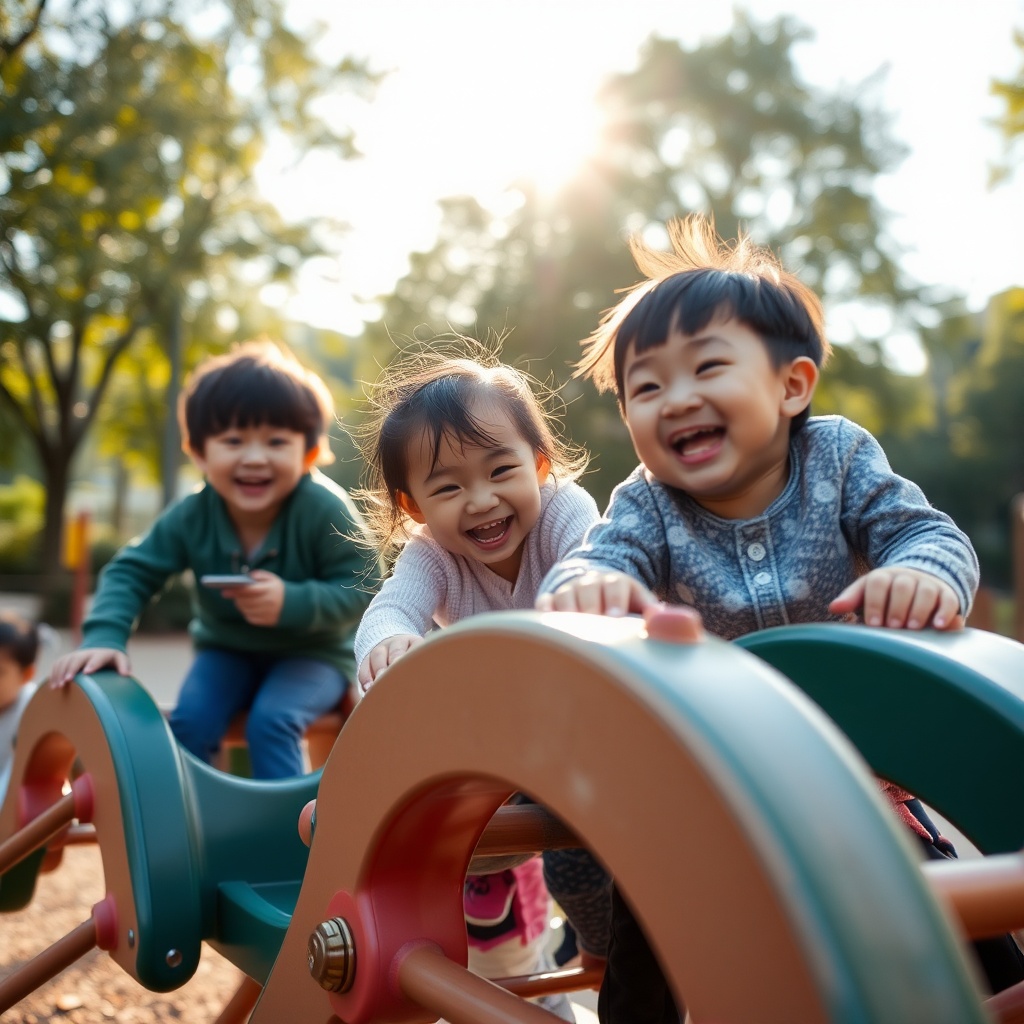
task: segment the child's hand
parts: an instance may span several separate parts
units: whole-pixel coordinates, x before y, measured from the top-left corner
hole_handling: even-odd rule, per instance
[[[413,647],[421,642],[423,638],[417,635],[398,634],[389,638],[372,649],[360,665],[357,674],[357,680],[364,691],[368,689],[385,670]]]
[[[876,569],[861,577],[842,592],[829,606],[829,611],[835,614],[853,612],[860,609],[864,623],[870,626],[884,626],[891,628],[923,629],[929,626],[937,630],[963,629],[964,621],[959,612],[959,600],[951,587],[936,577],[920,570],[898,567]]]
[[[221,592],[224,597],[233,600],[244,618],[252,625],[273,627],[277,625],[284,604],[284,581],[277,575],[265,570],[254,570],[249,574],[256,582],[250,585],[224,588]]]
[[[541,611],[573,611],[614,616],[621,616],[631,613],[643,613],[647,608],[660,604],[654,595],[635,579],[623,573],[591,571],[564,584],[551,594],[541,595],[536,602],[536,608]]]
[[[53,689],[61,688],[67,685],[79,674],[91,674],[105,667],[112,666],[120,675],[129,675],[131,671],[129,658],[125,652],[109,648],[84,648],[61,656],[54,662],[49,675],[49,687]]]

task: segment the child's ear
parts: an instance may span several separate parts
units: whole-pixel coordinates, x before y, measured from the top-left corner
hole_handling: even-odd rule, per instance
[[[782,413],[789,418],[794,418],[803,412],[810,404],[819,376],[819,369],[811,358],[803,356],[792,361],[784,372],[783,382],[785,389],[782,405]]]
[[[320,453],[320,445],[315,445],[307,451],[304,457],[303,464],[304,471],[308,471],[315,463]]]
[[[425,524],[425,518],[419,507],[413,499],[405,491],[397,490],[395,494],[396,503],[403,512],[416,522],[420,524]]]
[[[543,452],[538,452],[536,456],[536,468],[539,485],[543,485],[546,481],[551,471],[551,461]]]
[[[29,682],[34,678],[35,672],[35,664],[31,664],[22,668],[22,683],[25,684]]]
[[[204,477],[206,474],[206,468],[207,464],[204,455],[203,451],[198,451],[190,445],[186,444],[181,448]]]

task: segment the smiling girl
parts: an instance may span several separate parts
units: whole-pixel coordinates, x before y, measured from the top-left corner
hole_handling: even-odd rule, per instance
[[[393,570],[362,619],[355,639],[358,679],[364,689],[430,631],[480,612],[532,608],[540,581],[549,569],[580,541],[599,513],[591,496],[575,482],[586,466],[586,455],[562,441],[526,375],[483,354],[480,360],[427,352],[409,355],[388,368],[370,393],[373,412],[357,439],[367,464],[364,509],[382,555],[388,562],[397,551]]]

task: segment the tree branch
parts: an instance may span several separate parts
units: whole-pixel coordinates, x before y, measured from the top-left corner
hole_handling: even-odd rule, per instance
[[[0,67],[8,59],[14,56],[27,42],[37,30],[43,13],[46,6],[47,0],[39,0],[38,5],[25,30],[19,35],[11,39],[0,39]]]

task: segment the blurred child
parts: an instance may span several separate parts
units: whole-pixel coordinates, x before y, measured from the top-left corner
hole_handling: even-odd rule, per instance
[[[426,352],[400,361],[386,372],[371,396],[375,412],[360,436],[367,467],[367,515],[385,557],[397,551],[393,570],[363,617],[355,639],[359,683],[365,689],[435,627],[443,627],[480,612],[532,608],[540,581],[555,562],[575,547],[598,516],[593,498],[575,481],[585,468],[586,456],[559,440],[552,422],[523,372],[484,356],[479,360]],[[535,862],[514,871],[467,878],[465,901],[473,959],[488,976],[502,976],[512,963],[537,971],[551,967],[543,955],[543,932],[537,932],[536,898],[540,893]],[[572,1019],[566,997],[548,999],[550,1007]],[[511,914],[514,928],[502,931]]]
[[[949,517],[931,507],[918,486],[892,472],[879,444],[867,431],[841,416],[809,417],[810,404],[827,351],[821,303],[813,293],[780,266],[772,254],[743,239],[729,247],[705,218],[691,217],[668,226],[674,253],[655,252],[636,239],[630,245],[638,266],[648,277],[614,307],[587,342],[580,369],[601,391],[613,389],[641,464],[613,493],[607,512],[582,545],[551,572],[542,584],[538,607],[619,615],[643,610],[659,601],[696,607],[710,631],[728,639],[784,623],[851,619],[856,612],[872,627],[961,629],[978,584],[978,563],[970,542]],[[625,901],[616,892],[609,959],[599,1007],[602,1023],[678,1021],[678,1011]],[[884,783],[883,788],[903,822],[922,840],[929,856],[948,856],[951,849],[911,794]],[[1022,976],[1015,945],[984,964],[994,988]]]
[[[13,611],[1,610],[0,615],[0,803],[4,798],[10,781],[17,730],[24,710],[35,691],[34,673],[40,645],[40,637],[38,627]]]
[[[253,775],[264,780],[303,773],[301,740],[308,724],[339,703],[356,668],[351,647],[356,626],[370,599],[372,578],[380,572],[368,550],[364,524],[346,492],[313,467],[332,458],[325,434],[334,417],[332,400],[322,380],[270,341],[251,341],[201,363],[190,377],[178,406],[184,449],[206,479],[201,487],[163,512],[145,535],[120,550],[103,571],[84,629],[82,648],[57,660],[50,675],[51,686],[64,686],[76,675],[111,666],[124,675],[131,671],[125,648],[134,623],[147,603],[172,575],[190,569],[197,583],[190,629],[196,653],[169,721],[181,746],[210,763],[235,715],[247,710],[247,736]]]

